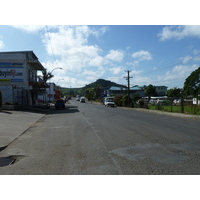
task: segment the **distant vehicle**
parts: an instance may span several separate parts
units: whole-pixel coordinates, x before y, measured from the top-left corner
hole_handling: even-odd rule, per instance
[[[76,97],[76,101],[80,101],[80,96],[78,94]]]
[[[55,106],[56,109],[65,109],[65,104],[64,100],[60,99],[56,101]]]
[[[109,107],[114,107],[115,106],[114,99],[113,97],[105,97],[103,103],[106,107],[111,106]]]
[[[80,104],[81,102],[85,103],[85,97],[81,97],[80,100]]]

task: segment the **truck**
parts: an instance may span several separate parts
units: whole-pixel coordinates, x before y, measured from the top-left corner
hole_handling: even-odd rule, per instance
[[[106,107],[110,106],[111,107],[115,107],[114,98],[112,97],[105,97],[103,101],[103,103]]]

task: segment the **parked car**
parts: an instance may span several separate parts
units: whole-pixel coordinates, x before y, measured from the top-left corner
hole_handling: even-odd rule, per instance
[[[80,99],[80,103],[83,103],[81,102],[85,103],[85,97],[81,97]]]
[[[64,100],[60,99],[56,101],[55,106],[56,109],[65,109],[65,104]]]
[[[107,97],[105,98],[104,99],[104,105],[108,107],[108,106],[113,107],[115,106],[114,99],[113,97]]]

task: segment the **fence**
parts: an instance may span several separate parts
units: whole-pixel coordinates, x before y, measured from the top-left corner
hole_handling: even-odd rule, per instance
[[[164,100],[150,101],[148,104],[148,108],[153,109],[166,111],[171,112],[183,113],[192,114],[200,114],[200,99],[196,99],[196,101],[194,101],[194,98],[185,98],[179,99],[169,98]]]

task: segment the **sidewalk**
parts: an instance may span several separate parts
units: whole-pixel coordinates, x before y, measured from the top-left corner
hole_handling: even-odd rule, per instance
[[[27,129],[44,116],[46,115],[44,114],[34,112],[22,111],[7,110],[3,110],[1,111],[0,112],[0,150],[8,145],[14,140],[27,130]]]

